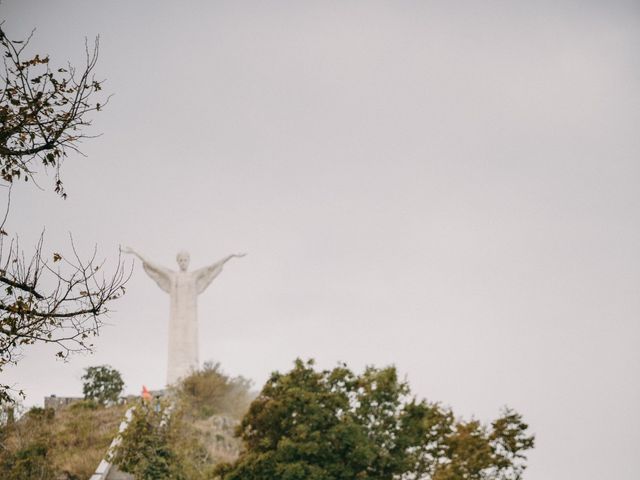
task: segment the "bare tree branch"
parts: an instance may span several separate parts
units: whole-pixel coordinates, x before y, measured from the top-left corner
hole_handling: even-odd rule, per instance
[[[0,246],[1,265],[0,288],[0,312],[0,370],[9,363],[16,363],[24,346],[39,342],[57,344],[61,349],[57,355],[64,359],[71,353],[90,349],[87,339],[97,335],[103,323],[102,317],[109,313],[109,304],[124,294],[124,286],[131,274],[131,269],[126,267],[119,253],[114,275],[108,277],[102,274],[102,263],[97,263],[97,249],[88,261],[82,261],[71,238],[72,256],[66,259],[54,252],[49,261],[43,254],[43,238],[42,234],[28,263],[17,241],[11,242],[8,252]],[[50,263],[55,263],[59,268],[53,268]]]
[[[60,176],[60,164],[67,155],[67,150],[79,151],[78,145],[83,138],[91,138],[83,130],[91,125],[90,113],[101,110],[109,101],[108,97],[102,103],[92,98],[101,90],[103,81],[96,80],[93,73],[98,58],[99,38],[95,40],[93,50],[85,43],[86,65],[80,73],[73,67],[52,69],[48,56],[42,58],[38,55],[25,59],[23,55],[33,34],[25,41],[18,45],[7,37],[0,26],[0,44],[4,51],[4,73],[0,78],[3,88],[0,95],[0,177],[9,183],[21,178],[32,179],[37,163],[55,168],[55,191],[62,196],[66,197]]]
[[[0,66],[0,182],[8,187],[7,206],[0,224],[0,373],[9,364],[17,363],[25,347],[37,343],[53,344],[59,347],[57,357],[66,358],[72,353],[92,350],[90,338],[98,335],[111,304],[125,292],[124,286],[131,274],[119,254],[114,270],[108,275],[103,273],[104,261],[98,261],[97,247],[87,261],[82,259],[70,237],[70,255],[64,256],[58,253],[45,254],[41,235],[32,254],[27,256],[20,248],[17,236],[10,242],[4,230],[11,204],[11,189],[17,179],[35,182],[39,167],[53,168],[54,191],[66,199],[59,169],[68,151],[82,154],[78,148],[83,139],[95,137],[84,132],[91,124],[91,114],[102,109],[110,99],[98,101],[94,98],[101,90],[103,82],[96,80],[93,73],[98,60],[99,38],[91,48],[85,40],[86,65],[80,70],[68,63],[65,68],[53,68],[48,56],[26,56],[26,50],[33,36],[33,30],[25,41],[9,40],[0,22],[0,49],[3,53],[3,62]],[[10,386],[0,384],[0,403],[10,400]]]

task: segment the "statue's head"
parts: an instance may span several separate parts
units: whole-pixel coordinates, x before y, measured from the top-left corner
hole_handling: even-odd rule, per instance
[[[186,271],[188,268],[190,261],[190,256],[188,252],[184,251],[180,251],[176,256],[176,260],[178,264],[181,271]]]

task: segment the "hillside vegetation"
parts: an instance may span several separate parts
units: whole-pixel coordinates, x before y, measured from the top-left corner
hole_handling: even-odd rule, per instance
[[[527,466],[527,454],[534,447],[535,438],[519,413],[505,407],[498,417],[488,423],[460,418],[450,408],[414,396],[407,381],[401,379],[393,366],[381,368],[370,366],[358,374],[342,363],[332,369],[317,369],[313,361],[296,360],[290,372],[274,372],[256,397],[250,391],[249,382],[241,377],[230,377],[221,372],[218,365],[209,364],[157,398],[133,399],[121,405],[105,406],[86,400],[57,411],[33,408],[18,421],[0,428],[0,480],[87,480],[105,453],[127,408],[134,405],[132,418],[110,460],[122,471],[131,474],[138,480],[344,480],[365,479],[386,480],[409,479],[440,480],[521,480]]]
[[[30,410],[18,421],[0,428],[0,477],[4,480],[43,480],[58,479],[79,480],[89,478],[105,454],[117,430],[126,409],[126,405],[118,405],[102,407],[91,401],[83,401],[59,410],[35,408]]]
[[[140,403],[133,413],[132,419],[112,460],[122,471],[133,474],[139,480],[173,479],[198,480],[215,478],[214,469],[218,464],[235,460],[241,451],[241,441],[234,436],[234,431],[249,407],[253,396],[250,392],[250,382],[242,377],[230,377],[221,372],[218,364],[208,363],[199,371],[187,378],[160,400]]]
[[[221,372],[219,365],[209,363],[167,393],[162,399],[145,402],[136,398],[117,405],[102,406],[95,402],[85,400],[57,410],[37,408],[31,409],[17,421],[0,427],[0,480],[85,480],[91,476],[107,451],[129,406],[136,406],[132,421],[114,460],[122,470],[135,474],[137,478],[185,478],[189,479],[208,478],[215,464],[235,460],[240,450],[240,441],[233,436],[234,430],[251,403],[250,383],[241,377],[230,377]]]

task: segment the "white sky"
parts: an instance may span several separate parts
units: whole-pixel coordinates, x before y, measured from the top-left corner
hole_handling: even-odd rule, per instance
[[[189,249],[194,269],[234,251],[249,251],[248,257],[232,262],[199,301],[201,359],[220,360],[227,372],[253,378],[258,388],[271,371],[288,369],[295,357],[315,357],[323,368],[344,360],[357,370],[368,364],[396,364],[418,395],[453,406],[457,413],[490,421],[505,403],[523,413],[538,438],[526,476],[528,480],[635,480],[640,469],[640,160],[640,6],[634,1],[440,2],[416,1],[269,2],[55,1],[3,0],[0,11],[6,33],[19,40],[36,27],[32,49],[61,62],[82,60],[84,37],[102,36],[98,73],[107,79],[104,89],[115,94],[109,107],[96,117],[94,133],[104,133],[84,146],[88,158],[72,157],[63,168],[69,200],[24,185],[14,191],[9,228],[31,246],[45,225],[49,250],[67,252],[69,230],[87,253],[95,242],[113,263],[118,244],[128,244],[172,268],[177,250]],[[166,374],[168,299],[137,265],[126,296],[118,303],[91,356],[74,357],[69,363],[54,362],[51,348],[30,348],[19,365],[4,372],[3,380],[24,388],[32,405],[47,394],[80,395],[83,367],[107,363],[122,371],[129,391],[161,386]]]

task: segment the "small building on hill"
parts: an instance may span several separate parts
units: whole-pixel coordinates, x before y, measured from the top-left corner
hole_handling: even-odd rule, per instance
[[[83,397],[59,397],[55,395],[51,395],[44,398],[44,408],[50,408],[54,410],[57,410],[72,404],[83,400]]]

